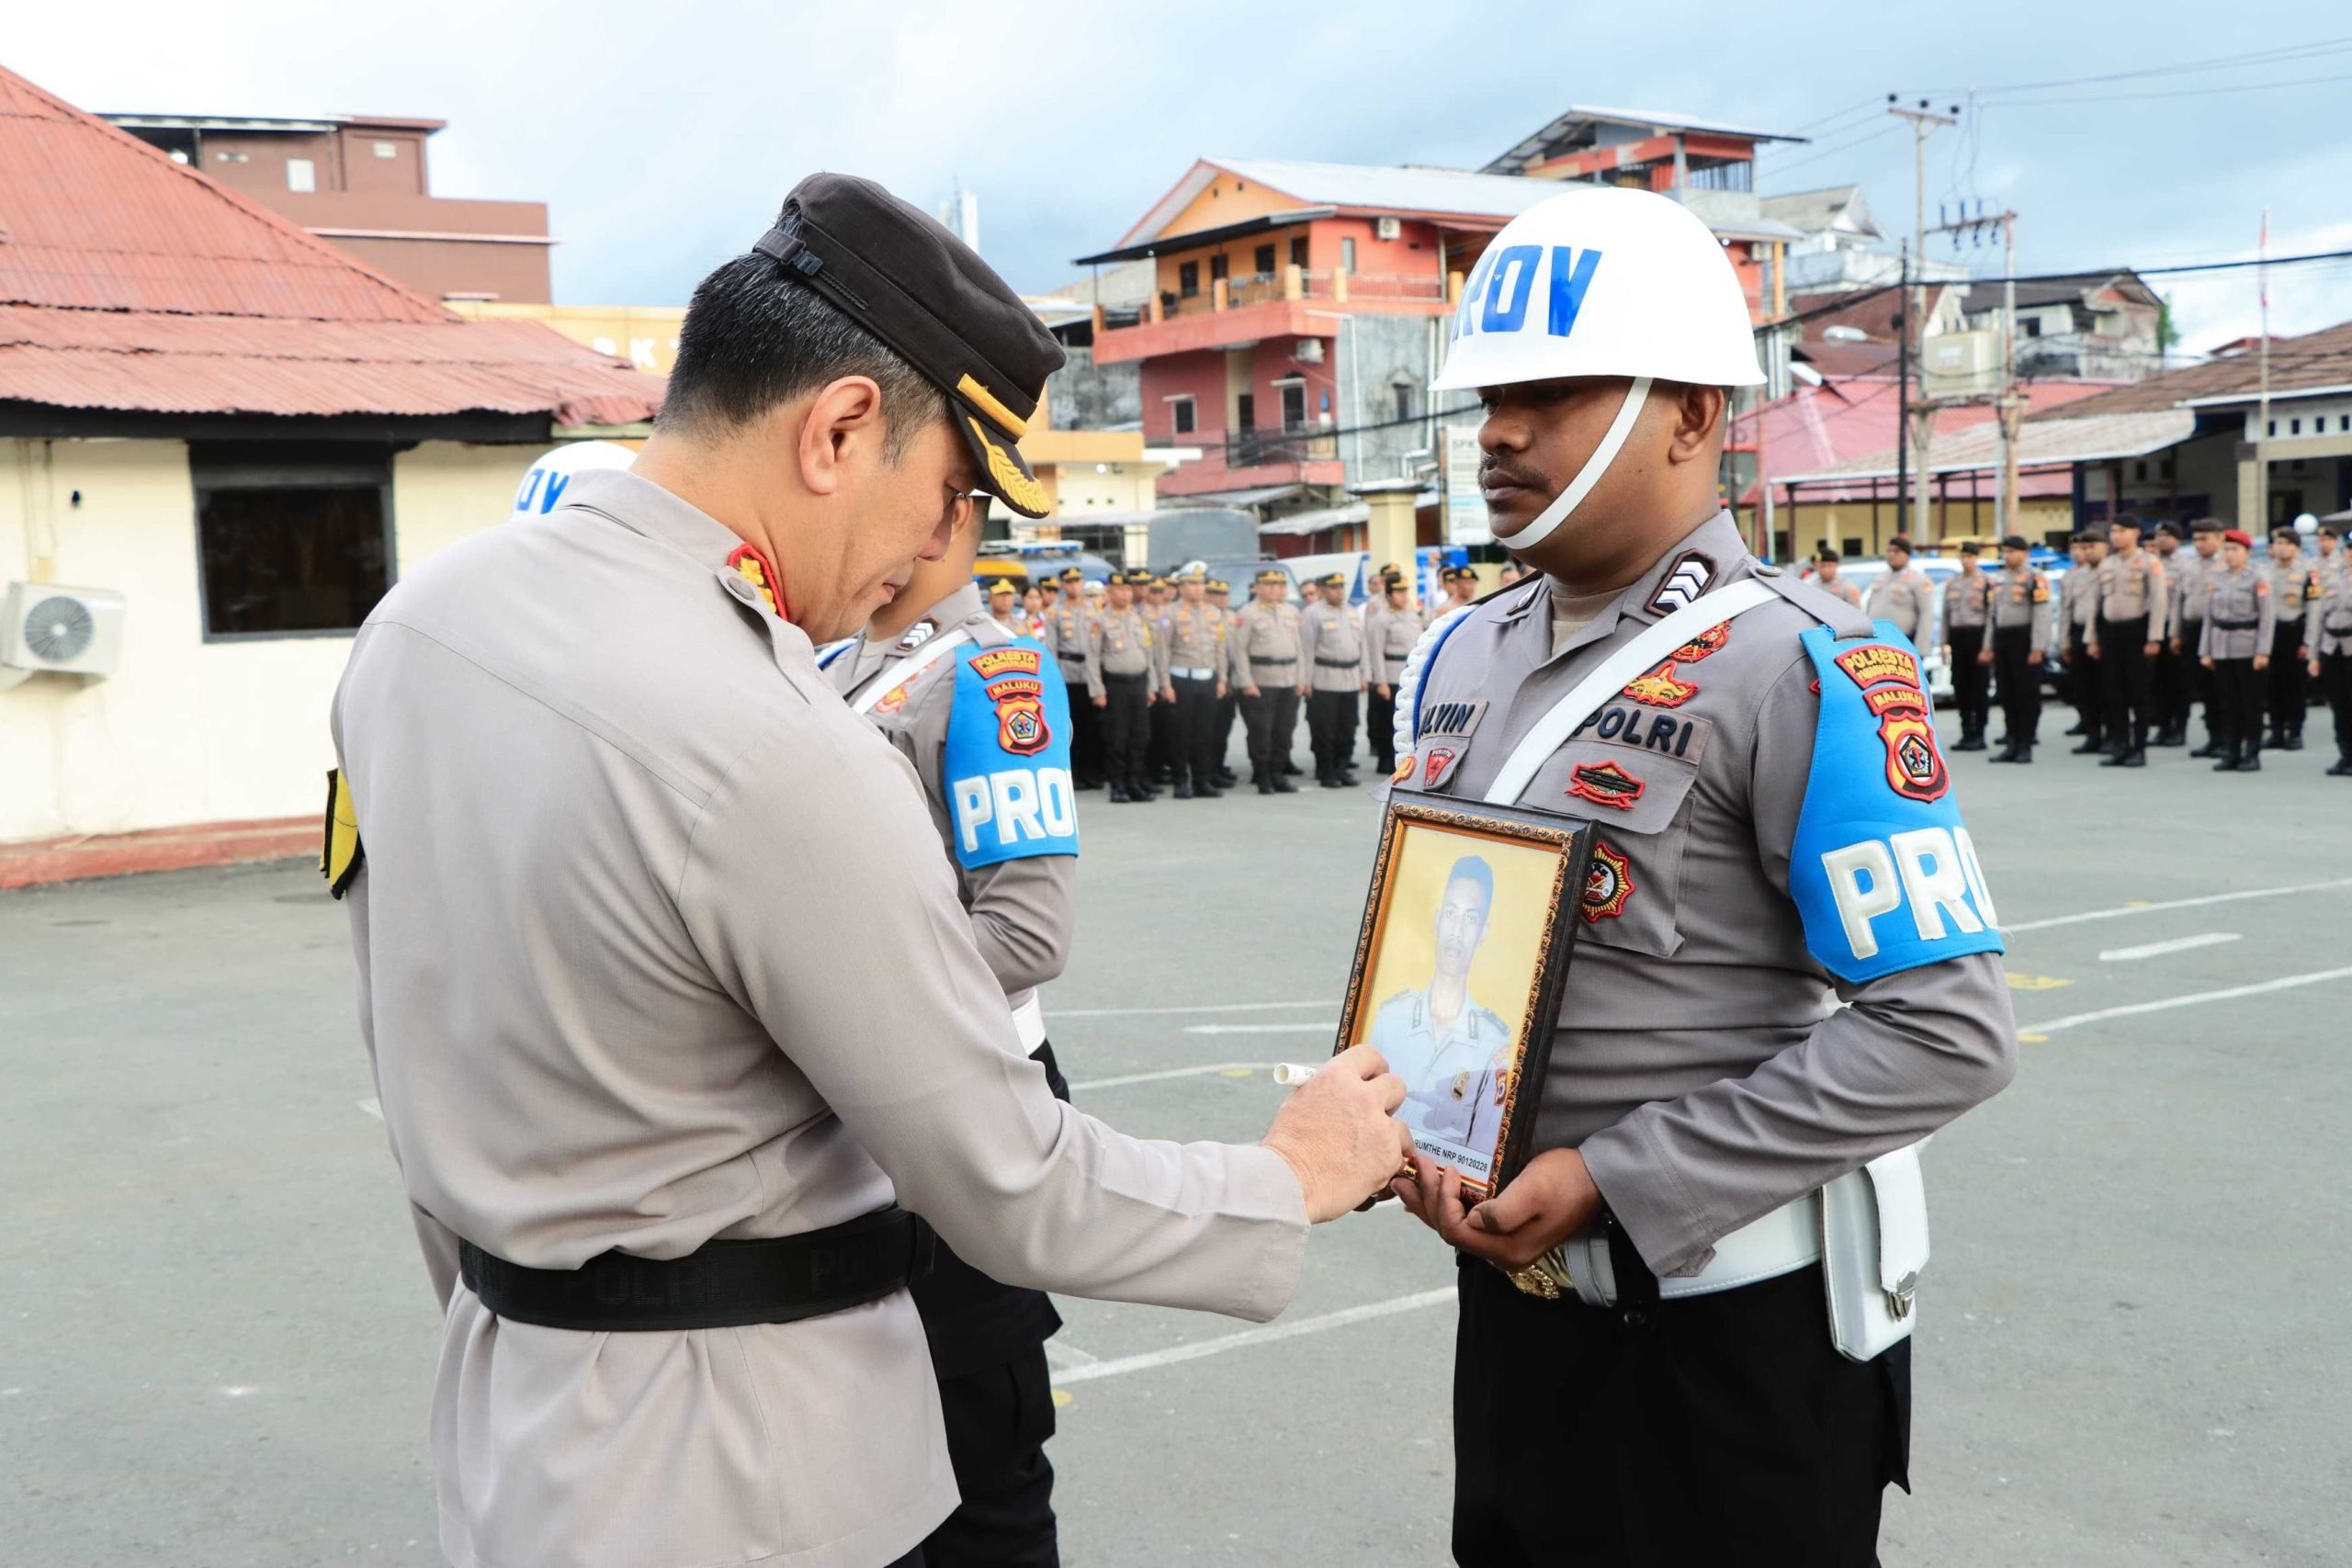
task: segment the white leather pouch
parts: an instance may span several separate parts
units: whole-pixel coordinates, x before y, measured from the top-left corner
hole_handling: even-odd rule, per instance
[[[1828,1184],[1822,1191],[1823,1262],[1833,1343],[1841,1354],[1856,1361],[1868,1361],[1910,1335],[1916,1323],[1916,1294],[1919,1277],[1928,1258],[1928,1230],[1918,1148],[1917,1145],[1894,1151]]]

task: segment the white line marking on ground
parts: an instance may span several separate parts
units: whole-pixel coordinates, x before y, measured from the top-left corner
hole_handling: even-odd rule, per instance
[[[2130,947],[2103,951],[2098,955],[2102,962],[2121,962],[2143,959],[2243,940],[2240,932],[2209,932],[2197,935]]]
[[[1300,1032],[1330,1033],[1336,1027],[1336,1020],[1317,1022],[1250,1024],[1214,1024],[1187,1026],[1182,1032],[1189,1034],[1205,1034],[1210,1035]]]
[[[1219,1063],[1127,1075],[1074,1083],[1070,1087],[1073,1092],[1163,1081],[1215,1074],[1239,1074],[1272,1069],[1272,1063]]]
[[[364,1113],[379,1121],[383,1120],[383,1113],[379,1100],[373,1097],[360,1100],[356,1102],[358,1109]]]
[[[2148,913],[2335,889],[2352,886],[2352,877],[2301,885],[2248,890],[2159,902],[2145,902],[2002,926],[2005,935]]]
[[[1056,1374],[1055,1382],[1066,1384],[1147,1371],[1235,1350],[1269,1344],[1448,1303],[1456,1299],[1455,1288],[1448,1286],[1408,1296],[1361,1305],[1317,1316],[1108,1360],[1101,1360]]]
[[[2287,976],[2243,986],[2141,1003],[2120,1006],[2022,1026],[2029,1032],[2043,1034],[2085,1024],[2262,994],[2352,977],[2352,966]]]
[[[1074,1346],[1065,1344],[1057,1338],[1046,1341],[1044,1349],[1048,1362],[1057,1369],[1099,1364],[1100,1359]]]
[[[1339,1005],[1337,1001],[1282,1001],[1145,1008],[1051,1009],[1051,1018],[1136,1017],[1261,1011],[1314,1008],[1331,1009]]]

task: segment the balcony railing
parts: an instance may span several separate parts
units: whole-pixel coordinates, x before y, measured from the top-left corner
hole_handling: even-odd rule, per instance
[[[1213,278],[1196,291],[1163,290],[1157,298],[1156,308],[1148,308],[1147,319],[1161,321],[1206,315],[1282,300],[1410,302],[1441,305],[1451,299],[1459,285],[1459,274],[1450,279],[1430,275],[1364,274],[1311,270],[1292,265],[1276,274],[1252,274],[1232,278]]]

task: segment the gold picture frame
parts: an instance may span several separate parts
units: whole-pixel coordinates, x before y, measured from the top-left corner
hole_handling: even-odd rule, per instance
[[[1391,799],[1384,819],[1334,1050],[1370,1041],[1407,1081],[1408,1098],[1398,1111],[1421,1152],[1460,1171],[1464,1190],[1480,1200],[1500,1190],[1526,1162],[1589,868],[1593,829],[1589,821],[1508,807],[1437,801],[1401,794]]]

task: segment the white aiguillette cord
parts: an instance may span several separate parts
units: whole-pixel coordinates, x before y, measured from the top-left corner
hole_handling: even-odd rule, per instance
[[[865,714],[889,691],[907,684],[955,647],[971,640],[969,632],[960,628],[939,634],[896,665],[886,662],[857,692],[848,705],[852,712]]]
[[[1655,624],[1611,655],[1547,712],[1520,741],[1482,798],[1488,805],[1513,805],[1542,766],[1591,713],[1634,679],[1670,656],[1675,649],[1703,633],[1779,596],[1775,590],[1759,580],[1747,579],[1705,594]]]

